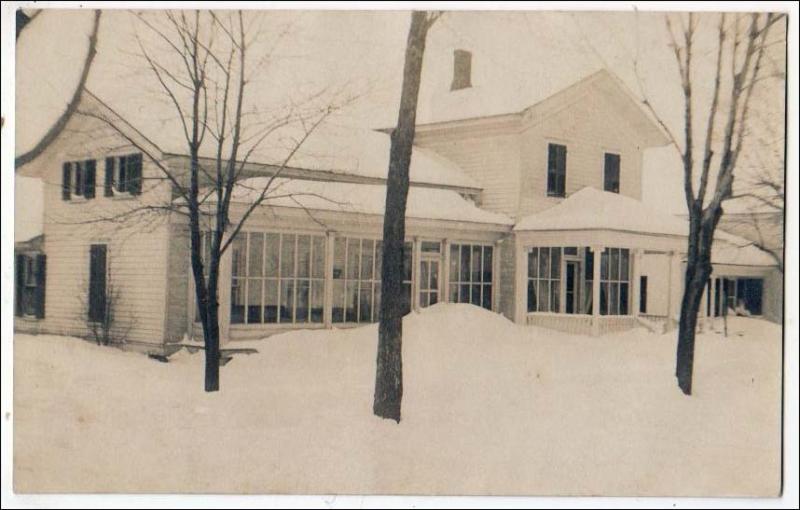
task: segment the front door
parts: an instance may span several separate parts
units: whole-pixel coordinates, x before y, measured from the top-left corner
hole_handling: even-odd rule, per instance
[[[568,314],[573,314],[577,313],[579,300],[579,287],[578,283],[579,267],[579,263],[575,261],[565,261],[565,312]]]
[[[422,308],[438,303],[440,262],[439,254],[431,254],[423,253],[420,262],[419,299],[419,306]]]

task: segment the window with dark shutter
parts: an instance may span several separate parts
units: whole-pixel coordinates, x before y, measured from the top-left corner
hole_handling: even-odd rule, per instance
[[[83,196],[84,192],[84,180],[83,165],[79,162],[72,163],[74,176],[73,181],[74,182],[73,189],[73,194],[76,196]]]
[[[84,198],[90,199],[95,197],[96,173],[96,160],[92,159],[84,162]]]
[[[45,316],[45,305],[46,283],[46,255],[42,254],[36,255],[36,265],[35,269],[36,273],[36,280],[33,303],[34,313],[35,317],[42,320]]]
[[[610,192],[619,193],[620,185],[620,154],[605,153],[604,162],[604,190]]]
[[[24,315],[24,309],[23,300],[26,275],[25,276],[26,256],[22,254],[17,254],[15,257],[16,268],[15,266],[15,315],[20,317]]]
[[[550,143],[548,146],[548,160],[547,183],[547,196],[564,197],[565,193],[566,169],[566,159],[567,149],[565,145]]]
[[[647,286],[648,280],[647,276],[642,275],[640,278],[640,308],[639,312],[642,314],[647,314]]]
[[[136,154],[129,157],[128,174],[128,191],[132,194],[140,194],[142,190],[142,154]]]
[[[72,180],[71,177],[71,164],[67,162],[62,164],[62,200],[66,201],[71,199]]]
[[[104,196],[109,197],[113,196],[114,174],[115,164],[115,158],[111,157],[105,158],[104,183]]]
[[[105,320],[106,304],[106,295],[107,247],[103,244],[92,244],[90,248],[89,302],[88,317],[90,321],[101,322]]]
[[[115,184],[117,191],[125,193],[128,191],[127,186],[127,169],[129,157],[127,156],[122,156],[118,158],[118,166],[119,166],[117,178]]]

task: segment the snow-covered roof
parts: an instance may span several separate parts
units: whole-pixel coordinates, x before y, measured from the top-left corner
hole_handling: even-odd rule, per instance
[[[759,266],[768,267],[777,265],[775,260],[769,255],[758,248],[750,241],[746,239],[727,232],[718,228],[715,232],[714,243],[712,249],[712,264],[740,265],[751,266]]]
[[[585,187],[569,196],[557,205],[519,220],[513,230],[518,231],[587,230],[613,230],[679,236],[687,235],[687,223],[679,218],[650,208],[638,200],[615,193],[602,191],[589,187]]]
[[[381,184],[364,184],[316,181],[297,179],[276,178],[269,187],[269,191],[263,206],[298,208],[321,211],[329,211],[373,215],[384,215],[386,186]],[[409,190],[406,217],[411,218],[466,222],[510,226],[514,224],[508,216],[480,209],[453,190],[412,186]],[[233,202],[241,204],[252,203],[268,183],[270,177],[254,177],[239,182],[233,192]]]

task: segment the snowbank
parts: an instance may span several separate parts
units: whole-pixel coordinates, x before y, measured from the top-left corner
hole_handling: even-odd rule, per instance
[[[674,385],[674,335],[656,336],[640,330],[598,338],[575,336],[513,324],[499,316],[470,305],[438,305],[404,318],[404,383],[403,419],[399,425],[370,414],[378,327],[291,332],[256,342],[259,354],[236,357],[222,369],[222,392],[211,395],[202,393],[202,355],[182,353],[165,365],[137,355],[61,337],[16,335],[15,483],[18,490],[146,491],[352,493],[733,495],[776,494],[780,484],[780,327],[759,320],[730,317],[728,339],[713,331],[697,336],[695,395],[686,399]]]

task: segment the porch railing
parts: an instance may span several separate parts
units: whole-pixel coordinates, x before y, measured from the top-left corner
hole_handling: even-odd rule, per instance
[[[526,323],[530,325],[542,327],[572,334],[592,335],[592,315],[584,314],[565,314],[549,312],[533,312],[527,314]],[[598,316],[599,334],[601,335],[633,329],[638,323],[635,316],[628,315],[618,315],[614,316]]]

